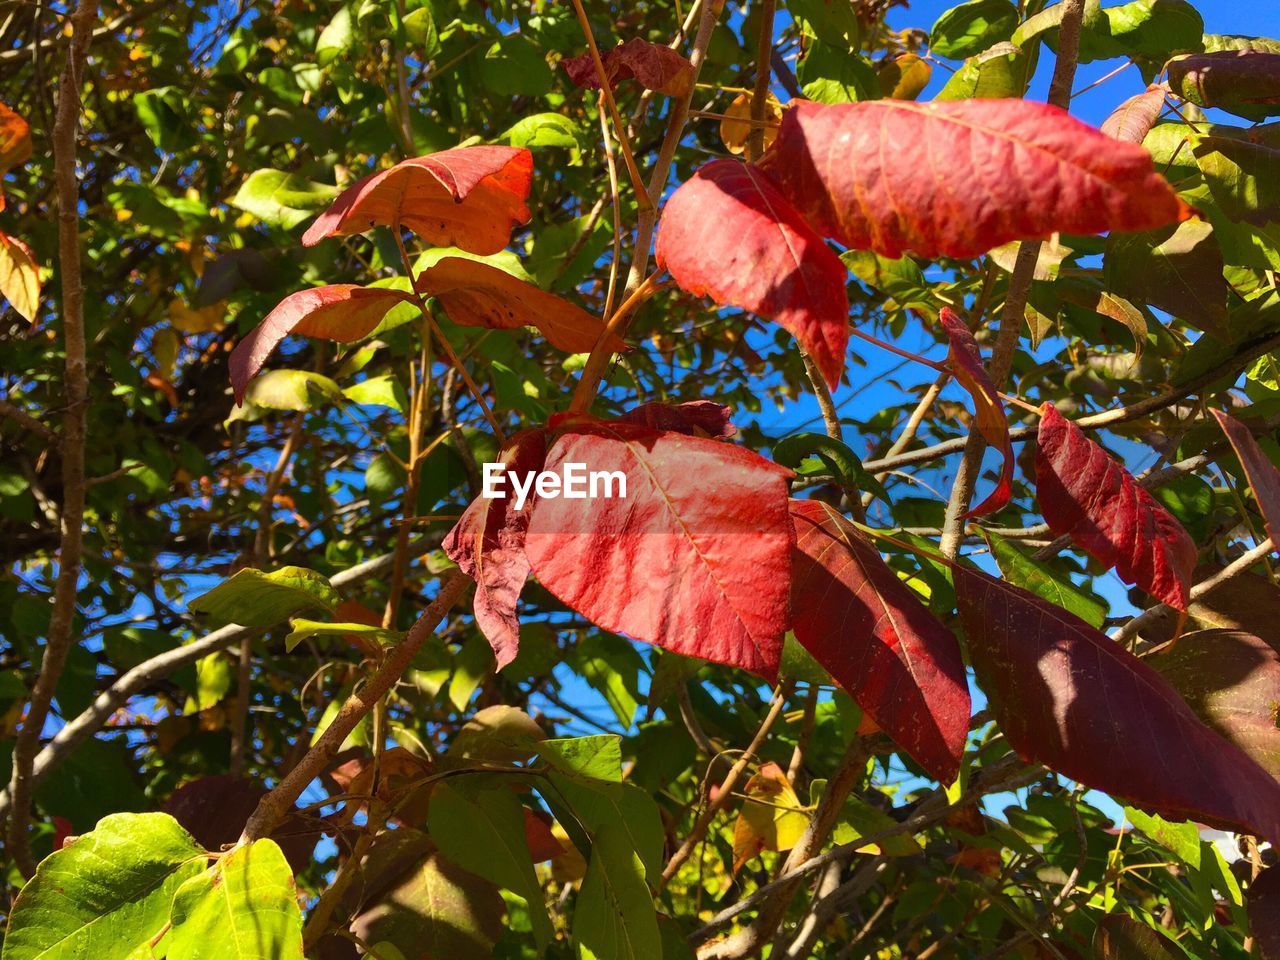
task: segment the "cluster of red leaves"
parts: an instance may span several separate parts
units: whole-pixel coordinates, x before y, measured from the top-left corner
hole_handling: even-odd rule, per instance
[[[1020,100],[981,99],[920,104],[899,99],[832,105],[801,102],[787,108],[775,142],[757,164],[712,160],[677,190],[664,208],[655,256],[684,290],[772,319],[793,333],[833,387],[843,367],[847,331],[846,272],[823,239],[895,258],[910,250],[922,256],[968,258],[1012,240],[1042,238],[1058,231],[1077,233],[1153,229],[1185,218],[1190,211],[1154,167],[1149,153],[1139,145],[1114,139],[1049,105]]]

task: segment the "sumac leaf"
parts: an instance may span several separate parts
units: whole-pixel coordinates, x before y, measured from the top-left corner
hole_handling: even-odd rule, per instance
[[[680,653],[745,669],[770,679],[776,677],[788,615],[788,589],[792,532],[787,513],[786,470],[746,449],[718,441],[626,423],[584,420],[577,422],[550,447],[545,470],[562,473],[564,463],[583,463],[588,471],[619,472],[626,478],[626,495],[589,499],[540,499],[534,508],[524,548],[539,582],[563,602],[599,626]]]
[[[1250,430],[1241,422],[1218,410],[1211,411],[1227,437],[1240,460],[1266,522],[1267,530],[1274,544],[1280,544],[1280,472],[1263,451]]]
[[[519,621],[516,615],[516,604],[531,568],[524,552],[524,540],[533,506],[532,497],[519,510],[507,474],[514,472],[523,477],[542,468],[546,453],[545,433],[541,430],[528,430],[516,436],[502,454],[504,496],[500,499],[477,496],[442,543],[445,552],[476,584],[473,610],[477,625],[494,650],[499,670],[515,659],[519,644]]]
[[[790,850],[799,842],[809,825],[810,819],[786,774],[776,763],[770,762],[762,765],[741,789],[746,798],[736,821],[733,836],[733,860],[732,871],[735,875],[748,861],[764,850],[779,851]]]
[[[611,84],[634,78],[644,88],[676,97],[684,96],[691,88],[694,72],[690,61],[669,47],[653,43],[637,37],[629,40],[602,55],[602,65]],[[599,90],[601,83],[590,52],[579,56],[563,60],[562,65],[571,80],[576,86]]]
[[[1173,952],[1166,944],[1166,939],[1149,926],[1121,913],[1115,913],[1103,917],[1096,929],[1093,941],[1093,953],[1097,960],[1171,960],[1183,954]]]
[[[1082,783],[1171,820],[1190,819],[1275,840],[1280,837],[1280,785],[1241,750],[1205,725],[1156,670],[1077,617],[1012,585],[969,567],[953,567],[959,610],[973,666],[1001,729],[1017,752]]]
[[[1118,230],[1147,230],[1186,218],[1190,210],[1154,169],[1150,155],[1139,145],[1120,143],[1053,106],[1024,100],[992,99],[925,103],[881,101],[829,105],[802,103],[786,111],[777,141],[761,162],[783,193],[819,232],[844,244],[894,258],[909,250],[923,256],[972,257],[1014,239],[1046,238],[1055,231],[1087,234]]]
[[[760,170],[734,160],[717,160],[705,165],[675,191],[664,207],[655,248],[657,264],[668,270],[679,286],[694,295],[709,295],[717,304],[740,307],[781,325],[796,337],[831,387],[838,385],[848,340],[848,301],[845,289],[846,271],[839,259]]]
[[[256,375],[270,354],[284,337],[292,333],[341,342],[356,341],[372,332],[389,310],[402,303],[413,302],[412,295],[392,289],[363,287],[351,284],[334,284],[295,292],[284,298],[259,325],[239,342],[229,358],[230,377],[237,403],[241,403],[249,381]]]
[[[1102,133],[1119,141],[1141,144],[1159,116],[1168,89],[1162,84],[1150,84],[1146,90],[1127,99],[1109,115],[1100,128]]]
[[[1175,58],[1168,63],[1169,82],[1173,90],[1189,101],[1201,107],[1217,107],[1247,118],[1258,120],[1280,112],[1280,54],[1247,49],[1194,54]]]
[[[1106,567],[1114,567],[1121,578],[1173,607],[1185,611],[1197,553],[1195,544],[1182,525],[1137,482],[1134,477],[1048,402],[1042,407],[1036,458],[1037,499],[1044,517],[1055,534],[1071,536],[1072,542]]]
[[[26,162],[31,157],[32,147],[29,125],[25,119],[0,101],[0,176],[12,168]]]
[[[389,169],[368,176],[343,192],[311,225],[303,236],[303,245],[311,246],[326,238],[361,233],[379,225],[404,225],[433,246],[455,246],[480,255],[496,254],[507,245],[513,225],[527,223],[531,215],[525,204],[532,183],[532,155],[528,149],[502,146],[475,146],[456,148],[403,161]]]
[[[425,290],[437,299],[451,319],[461,325],[502,329],[535,326],[553,346],[571,353],[590,352],[605,326],[599,319],[563,299],[488,263],[463,257],[444,257],[419,275],[419,281]],[[624,348],[622,341],[614,337],[608,346],[614,353]]]
[[[30,323],[35,323],[38,313],[41,283],[32,250],[24,241],[0,231],[0,296],[7,300],[16,312]]]
[[[1277,707],[1280,703],[1280,654],[1264,641],[1244,631],[1213,629],[1186,634],[1166,648],[1147,659],[1181,695],[1204,722],[1239,747],[1275,778],[1280,779],[1280,730],[1276,723]]]
[[[646,403],[629,410],[620,417],[622,421],[641,424],[659,431],[675,431],[695,436],[703,436],[715,439],[729,439],[736,435],[737,427],[729,421],[733,408],[713,401],[704,400],[675,404],[668,404],[657,402]]]
[[[797,536],[792,568],[792,627],[798,640],[850,695],[876,724],[937,780],[950,784],[959,769],[970,717],[970,700],[960,648],[953,634],[944,627],[886,564],[872,544],[833,508],[816,500],[792,500],[790,509]]]
[[[988,514],[1003,508],[1011,499],[1014,459],[1008,425],[999,394],[987,373],[982,361],[978,346],[965,322],[949,308],[944,307],[940,312],[939,319],[948,338],[950,346],[947,365],[956,379],[970,394],[974,402],[976,426],[983,438],[1000,452],[1003,459],[1001,473],[996,487],[985,499],[966,514],[966,518]]]

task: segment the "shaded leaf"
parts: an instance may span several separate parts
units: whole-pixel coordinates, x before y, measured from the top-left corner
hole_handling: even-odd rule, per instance
[[[605,329],[602,321],[565,300],[488,263],[464,257],[445,257],[418,275],[423,288],[438,300],[452,321],[461,325],[503,329],[533,326],[540,330],[552,345],[571,353],[589,352]],[[613,352],[624,350],[624,345],[616,336],[609,340],[609,349]]]
[[[1233,137],[1206,136],[1195,139],[1193,154],[1215,201],[1229,219],[1259,226],[1280,220],[1280,187],[1276,184],[1280,173],[1280,150],[1266,144]]]
[[[217,852],[238,840],[248,819],[268,791],[264,786],[244,778],[227,775],[211,775],[186,782],[171,794],[163,806],[163,812],[173,817],[205,849]],[[289,815],[270,836],[279,845],[291,867],[296,871],[304,869],[309,863],[318,838],[312,821],[302,816]]]
[[[343,192],[312,224],[301,239],[309,247],[328,237],[361,233],[379,225],[404,225],[433,246],[456,246],[481,255],[497,253],[507,245],[513,225],[527,223],[530,215],[525,203],[532,183],[532,155],[527,149],[502,146],[474,146],[457,148],[406,160],[388,169],[368,176]]]
[[[751,120],[752,95],[748,93],[741,93],[725,108],[719,131],[721,139],[728,151],[736,156],[744,153],[753,127]],[[774,142],[782,115],[782,106],[771,94],[767,100],[763,119],[766,123],[763,134],[763,145],[766,149]]]
[[[719,441],[654,430],[635,424],[582,419],[556,441],[547,455],[546,470],[562,473],[564,463],[583,463],[588,471],[611,471],[626,477],[625,497],[598,497],[592,500],[544,499],[536,503],[524,549],[540,582],[563,602],[603,628],[685,654],[745,669],[771,679],[776,676],[787,619],[787,586],[792,536],[786,516],[788,471],[747,450]]]
[[[249,626],[272,626],[305,609],[321,608],[332,611],[341,600],[325,576],[311,570],[295,566],[287,566],[268,573],[254,568],[244,568],[214,588],[189,602],[190,609],[229,623],[234,622]]]
[[[709,400],[700,400],[677,404],[654,402],[642,404],[624,413],[619,419],[626,422],[641,424],[658,431],[674,431],[696,436],[717,439],[729,439],[737,434],[737,428],[730,420],[734,408]]]
[[[1134,302],[1149,303],[1202,330],[1214,332],[1225,323],[1228,286],[1223,276],[1223,261],[1210,224],[1197,218],[1188,220],[1173,228],[1129,235],[1113,234],[1108,238],[1104,270],[1107,289]]]
[[[1216,409],[1211,411],[1230,442],[1243,467],[1266,523],[1268,532],[1274,544],[1280,546],[1280,472],[1255,439],[1251,430],[1239,421]]]
[[[265,839],[235,848],[206,871],[186,881],[174,894],[167,954],[169,960],[201,960],[212,957],[229,960],[302,960],[302,920],[292,873],[279,847],[273,840]]]
[[[370,334],[392,308],[402,303],[413,303],[412,295],[394,289],[367,287],[351,284],[335,284],[297,291],[281,300],[255,329],[239,341],[229,360],[230,377],[238,404],[242,402],[248,384],[283,338],[292,333],[341,342],[353,342]]]
[[[525,555],[524,542],[534,504],[532,497],[518,509],[508,473],[528,479],[543,467],[546,456],[546,438],[543,430],[530,430],[519,433],[502,452],[501,498],[476,497],[445,539],[441,548],[476,584],[473,608],[477,624],[494,651],[499,670],[514,660],[519,648],[519,621],[516,615],[516,604],[530,570],[530,564]]]
[[[1166,939],[1149,926],[1120,913],[1114,913],[1103,917],[1096,929],[1093,941],[1093,952],[1097,960],[1172,960],[1181,954],[1166,946]]]
[[[615,785],[617,789],[601,790],[580,780],[570,778],[558,773],[551,773],[549,780],[587,831],[594,835],[612,826],[621,827],[626,835],[629,847],[639,856],[649,882],[655,885],[662,874],[665,833],[658,807],[654,800],[645,790],[634,784],[625,782]]]
[[[583,958],[597,958],[601,960],[651,960],[662,956],[662,946],[653,901],[645,881],[644,867],[621,824],[609,824],[593,836],[591,859],[574,909],[573,940]]]
[[[1050,402],[1042,406],[1036,458],[1037,501],[1046,520],[1056,535],[1070,535],[1072,542],[1106,567],[1114,567],[1121,578],[1181,611],[1186,609],[1190,584],[1197,555],[1195,543],[1179,522],[1133,479],[1132,475],[1072,423],[1061,416]]]
[[[985,528],[982,532],[1004,579],[1070,612],[1096,628],[1100,628],[1106,620],[1107,606],[1102,601],[1076,587],[1065,573],[1056,570],[1044,563],[1026,555],[1010,542]]]
[[[956,565],[953,569],[961,619],[973,665],[1000,727],[1019,756],[1042,763],[1083,784],[1172,820],[1192,819],[1231,830],[1280,838],[1280,786],[1237,747],[1206,727],[1159,673],[1103,634],[1062,609],[977,570]]]
[[[29,126],[25,119],[2,102],[0,102],[0,177],[9,170],[24,163],[31,157],[32,143]]]
[[[774,321],[792,333],[815,362],[830,387],[838,385],[848,340],[848,302],[845,290],[845,271],[840,261],[762,172],[733,160],[717,160],[703,166],[670,197],[663,210],[655,250],[658,265],[668,270],[681,288],[697,296],[708,295],[720,305],[737,306]]]
[[[786,197],[819,232],[850,247],[868,248],[891,258],[911,250],[923,256],[971,257],[1014,239],[1046,238],[1055,231],[1089,234],[1112,230],[1148,230],[1184,219],[1189,211],[1154,168],[1149,154],[1137,145],[1119,143],[1052,106],[1021,100],[966,100],[919,104],[885,101],[840,105],[799,104],[787,110],[777,142],[761,163]],[[917,147],[925,162],[904,162],[898,152],[884,152],[883,143]]]
[[[1280,113],[1280,53],[1248,49],[1239,49],[1181,56],[1168,63],[1169,82],[1173,90],[1189,101],[1201,107],[1217,107],[1246,118],[1257,120]]]
[[[1277,960],[1280,956],[1280,867],[1273,866],[1258,876],[1249,887],[1247,897],[1247,907],[1249,923],[1255,944],[1262,960]]]
[[[205,868],[205,852],[171,816],[159,813],[113,814],[102,819],[92,832],[82,835],[41,862],[33,879],[23,887],[12,909],[3,945],[2,960],[76,960],[87,957],[118,957],[145,950],[169,920],[171,902],[178,888]]]
[[[940,311],[939,318],[949,342],[948,367],[957,381],[971,396],[974,402],[976,426],[983,438],[1001,453],[1004,462],[996,488],[979,504],[968,511],[965,519],[998,511],[1008,503],[1012,495],[1013,468],[1014,460],[1008,424],[999,394],[986,371],[976,342],[966,323],[949,308],[945,307]]]
[[[790,501],[797,537],[792,573],[793,628],[798,640],[881,728],[920,765],[941,782],[951,783],[958,772],[968,727],[970,700],[958,643],[950,631],[941,625],[856,528],[830,507],[817,501]]]
[[[653,43],[638,37],[634,37],[601,55],[601,59],[606,75],[612,85],[633,78],[644,88],[676,97],[683,97],[692,87],[694,72],[691,62],[668,46]],[[574,85],[590,89],[600,89],[601,82],[592,57],[589,53],[563,60],[561,64]]]
[[[429,809],[430,836],[446,857],[463,868],[525,899],[540,951],[555,937],[525,836],[523,808],[514,794],[501,785],[489,789],[464,787],[442,782],[433,789]]]
[[[1186,634],[1167,647],[1146,658],[1182,696],[1205,723],[1238,746],[1273,777],[1280,779],[1280,730],[1277,726],[1277,711],[1280,707],[1280,653],[1258,637],[1242,631],[1214,629]]]

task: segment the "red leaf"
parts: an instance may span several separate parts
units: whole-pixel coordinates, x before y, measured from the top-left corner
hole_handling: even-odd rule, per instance
[[[676,652],[742,668],[772,680],[776,675],[788,618],[789,557],[793,536],[787,513],[786,470],[748,450],[727,443],[621,422],[579,420],[550,447],[545,469],[560,473],[565,463],[585,463],[587,471],[620,471],[626,479],[626,497],[583,499],[538,499],[524,547],[536,577],[560,600],[600,626]]]
[[[987,373],[982,361],[978,346],[965,322],[949,308],[943,307],[939,316],[950,343],[949,368],[958,381],[972,396],[975,407],[975,417],[977,428],[988,444],[999,450],[1003,458],[1002,470],[996,487],[983,502],[969,511],[964,518],[984,515],[997,511],[1006,505],[1011,498],[1014,460],[1008,425],[999,394]]]
[[[347,189],[309,227],[301,241],[309,247],[328,237],[361,233],[377,225],[403,224],[434,246],[455,246],[480,255],[496,254],[508,244],[512,226],[529,222],[530,214],[525,204],[532,182],[532,155],[527,149],[498,146],[461,147],[407,160],[389,169],[368,176]]]
[[[1061,416],[1050,402],[1043,405],[1036,458],[1037,498],[1046,521],[1056,535],[1069,535],[1074,543],[1103,565],[1114,568],[1126,583],[1134,583],[1156,598],[1177,609],[1185,610],[1197,553],[1195,543],[1179,522],[1098,445],[1088,439],[1079,428]]]
[[[694,436],[704,436],[716,439],[729,439],[736,435],[738,429],[730,421],[732,407],[706,400],[688,402],[676,405],[654,402],[643,404],[623,414],[620,419],[626,422],[641,424],[660,431],[675,431]]]
[[[613,85],[633,77],[645,88],[676,97],[684,96],[692,85],[694,73],[692,63],[673,49],[638,38],[633,38],[604,54],[601,59],[607,76]],[[601,83],[592,56],[589,52],[580,56],[563,60],[562,65],[575,86],[599,90]]]
[[[957,565],[953,570],[961,618],[972,663],[1000,727],[1021,757],[1040,762],[1079,782],[1174,820],[1194,819],[1223,828],[1280,840],[1280,786],[1240,749],[1205,726],[1160,674],[1103,634],[1061,608],[981,572]]]
[[[792,500],[791,514],[798,538],[792,566],[792,627],[798,640],[851,696],[874,722],[937,780],[948,784],[956,778],[963,752],[970,714],[970,701],[960,649],[955,637],[931,613],[887,565],[863,535],[831,507],[815,500]]]
[[[349,284],[336,284],[298,291],[284,298],[259,325],[239,342],[229,358],[230,377],[238,404],[242,402],[246,387],[281,340],[290,333],[343,342],[359,340],[373,331],[389,310],[401,303],[414,301],[411,295],[397,290],[365,287]]]
[[[1273,777],[1280,778],[1280,730],[1276,723],[1277,706],[1280,702],[1280,654],[1262,639],[1243,631],[1212,629],[1188,633],[1147,660],[1179,693],[1206,724],[1237,745]]]
[[[1274,544],[1280,547],[1280,472],[1263,451],[1249,429],[1243,424],[1223,412],[1211,410],[1226,435],[1241,462],[1265,520],[1268,532]]]
[[[838,384],[848,340],[848,306],[845,268],[839,259],[761,171],[734,160],[717,160],[703,166],[670,197],[663,210],[655,251],[658,266],[666,268],[681,288],[697,296],[708,295],[719,304],[737,306],[776,322],[791,332],[814,360],[830,387]]]
[[[553,346],[571,353],[590,352],[605,326],[599,319],[559,297],[487,263],[462,257],[445,257],[419,275],[419,281],[430,294],[438,299],[452,321],[462,325],[506,329],[533,326],[539,329]],[[615,337],[610,341],[610,350],[617,352],[626,348],[622,341]]]
[[[505,473],[514,473],[523,476],[541,470],[546,454],[546,436],[543,430],[529,430],[518,434],[503,452],[501,461],[504,466],[503,499],[476,497],[445,539],[441,548],[476,584],[473,608],[476,623],[494,650],[499,670],[516,658],[519,645],[519,621],[516,615],[516,605],[531,568],[523,547],[534,502],[531,497],[518,511]]]
[[[774,177],[781,191],[819,232],[853,248],[868,248],[893,259],[910,250],[922,256],[972,257],[1012,240],[1049,237],[1055,231],[1090,234],[1113,230],[1145,230],[1187,218],[1190,211],[1153,167],[1149,153],[1137,145],[1119,143],[1051,105],[1022,100],[980,99],[921,103],[890,100],[830,105],[800,103],[786,112],[777,140],[760,164]]]
[[[1103,123],[1100,129],[1102,133],[1119,141],[1141,144],[1159,116],[1163,106],[1167,88],[1162,84],[1150,84],[1146,90],[1129,98],[1113,111]]]
[[[525,836],[533,862],[537,863],[550,860],[565,853],[565,846],[552,834],[550,819],[543,814],[524,807]]]

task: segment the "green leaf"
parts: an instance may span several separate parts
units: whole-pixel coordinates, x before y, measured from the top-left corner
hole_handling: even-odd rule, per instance
[[[1174,53],[1201,50],[1203,43],[1203,20],[1188,0],[1138,0],[1105,9],[1095,0],[1086,4],[1080,40],[1079,59],[1081,63],[1121,56],[1146,56],[1162,62]],[[1022,47],[1032,40],[1042,37],[1054,48],[1064,9],[1064,3],[1057,3],[1025,21],[1013,34],[1012,42]]]
[[[173,152],[191,145],[192,140],[191,133],[192,125],[187,114],[187,102],[181,90],[170,85],[142,91],[133,96],[132,101],[142,126],[156,147],[166,152]]]
[[[802,681],[816,686],[836,686],[829,674],[795,638],[794,633],[789,631],[785,636],[779,674],[789,679]]]
[[[344,6],[339,9],[332,19],[321,32],[317,40],[316,51],[317,60],[321,67],[326,66],[347,52],[353,46],[354,38],[352,18],[350,9]]]
[[[324,375],[311,371],[283,369],[274,369],[257,376],[249,385],[245,393],[245,406],[236,409],[241,410],[256,408],[297,411],[311,410],[327,400],[340,396],[342,391],[334,381]],[[229,420],[239,419],[234,411]]]
[[[329,204],[338,194],[337,188],[309,180],[297,174],[271,169],[261,169],[252,173],[229,202],[234,206],[269,224],[288,230],[309,219],[319,210]]]
[[[167,960],[302,960],[302,922],[293,875],[278,845],[268,838],[232,850],[211,868],[183,883],[173,900]]]
[[[1196,139],[1193,153],[1215,201],[1230,219],[1260,225],[1280,220],[1280,151],[1270,146],[1232,137],[1206,136]]]
[[[444,855],[459,866],[523,898],[527,903],[539,949],[543,951],[554,935],[526,839],[523,809],[515,795],[502,784],[487,789],[442,782],[432,791],[429,809],[429,833]]]
[[[966,60],[962,67],[953,74],[936,96],[936,100],[984,98],[1021,98],[1025,92],[1030,78],[1031,61],[1019,48],[1010,43],[999,43],[988,50]]]
[[[592,634],[583,639],[572,652],[571,659],[574,666],[594,689],[599,692],[613,711],[622,727],[630,727],[639,703],[638,678],[643,663],[633,647],[617,636]]]
[[[586,960],[649,960],[662,956],[661,939],[651,894],[645,882],[644,866],[621,825],[612,824],[599,831],[594,838],[591,860],[575,906],[573,929],[573,939],[580,956]]]
[[[809,34],[823,43],[832,45],[838,49],[856,52],[859,48],[861,30],[854,4],[827,0],[788,0],[787,9]]]
[[[357,404],[383,406],[402,412],[407,405],[407,398],[404,389],[396,378],[390,375],[385,375],[366,379],[342,390],[342,394],[348,399]]]
[[[897,823],[893,818],[858,798],[850,796],[841,808],[840,820],[833,832],[834,840],[841,845],[896,827]],[[912,856],[921,852],[920,846],[911,835],[903,833],[885,840],[877,845],[882,854],[892,857]]]
[[[499,140],[514,147],[526,147],[532,149],[547,147],[568,147],[576,150],[581,147],[578,129],[571,119],[561,114],[553,113],[537,113],[520,119],[500,136]]]
[[[1195,869],[1199,869],[1201,862],[1201,844],[1198,828],[1191,822],[1174,823],[1153,814],[1149,814],[1135,808],[1125,807],[1124,812],[1127,819],[1137,829],[1150,839],[1162,846],[1177,856],[1180,861]]]
[[[269,573],[250,568],[243,569],[221,584],[190,602],[190,609],[210,615],[222,621],[262,627],[272,626],[305,609],[318,607],[332,611],[342,599],[323,575],[303,567],[287,566]]]
[[[988,530],[982,530],[983,534],[999,567],[1004,579],[1066,610],[1095,627],[1101,627],[1106,618],[1107,608],[1103,602],[1076,587],[1065,574],[1021,552],[1007,540]]]
[[[430,4],[425,4],[405,15],[403,25],[407,37],[421,48],[417,53],[425,60],[435,57],[440,51],[440,41]]]
[[[539,96],[551,90],[553,79],[544,52],[528,38],[514,32],[503,37],[491,45],[480,62],[478,72],[481,82],[492,92],[505,96]]]
[[[166,926],[175,892],[186,880],[203,872],[206,852],[167,813],[138,814],[116,814],[103,818],[94,830],[41,861],[33,879],[21,891],[12,910],[1,956],[5,960],[122,960],[142,951]]]
[[[1133,302],[1149,303],[1206,332],[1213,332],[1221,327],[1226,315],[1227,286],[1223,274],[1223,259],[1215,241],[1213,226],[1193,217],[1173,227],[1151,232],[1129,233],[1114,232],[1108,237],[1104,265],[1104,279],[1108,290]]]
[[[844,103],[880,99],[879,80],[871,64],[862,57],[850,54],[836,45],[814,41],[797,65],[797,79],[806,98],[822,103]]]
[[[393,642],[401,636],[398,632],[362,623],[316,621],[303,618],[296,618],[291,621],[291,631],[285,639],[286,650],[291,652],[299,643],[313,636],[335,636],[354,635],[384,644]]]
[[[496,661],[492,649],[484,637],[478,634],[473,634],[467,638],[454,660],[454,670],[449,682],[448,695],[451,702],[459,711],[464,710],[475,692],[484,681],[494,670]]]
[[[618,783],[622,781],[620,736],[606,734],[573,738],[547,739],[538,744],[538,753],[550,766],[569,776]]]
[[[639,855],[649,882],[656,884],[663,867],[664,830],[657,804],[645,790],[633,783],[623,783],[610,790],[602,790],[597,786],[553,772],[547,780],[564,800],[585,829],[594,836],[611,825],[620,826],[626,833],[629,846]]]
[[[864,469],[860,460],[845,443],[822,434],[804,432],[786,437],[775,444],[772,451],[775,462],[794,469],[803,477],[830,476],[847,491],[868,491],[888,503],[889,496],[877,479]]]
[[[1008,0],[969,0],[941,14],[930,32],[930,49],[935,55],[955,59],[967,58],[987,50],[996,43],[1009,40],[1018,25],[1018,9]]]
[[[841,254],[841,260],[862,283],[893,298],[901,306],[924,306],[931,315],[937,315],[929,286],[916,262],[909,257],[889,259],[869,251],[851,251]]]

